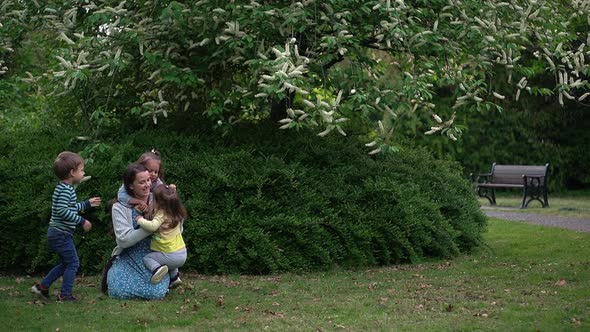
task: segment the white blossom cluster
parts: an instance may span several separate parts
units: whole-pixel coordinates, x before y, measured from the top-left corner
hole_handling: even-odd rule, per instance
[[[426,134],[443,134],[451,140],[459,139],[461,111],[470,108],[501,107],[535,94],[552,95],[564,106],[569,102],[583,103],[589,101],[590,45],[590,5],[588,0],[561,1],[557,0],[451,0],[426,6],[418,2],[399,0],[295,1],[280,3],[247,0],[222,2],[206,0],[187,2],[85,0],[69,5],[42,4],[40,12],[45,26],[54,32],[60,44],[50,75],[56,82],[54,94],[69,93],[101,82],[93,93],[111,108],[117,106],[117,95],[126,89],[135,91],[140,114],[154,121],[170,112],[198,110],[220,125],[267,116],[272,105],[285,105],[284,117],[280,121],[279,128],[318,127],[320,137],[335,131],[343,135],[352,121],[371,121],[373,128],[368,145],[374,155],[392,144],[393,131],[400,122],[418,118],[415,114],[424,113],[434,122]],[[436,93],[440,88],[454,95],[452,111],[436,105]],[[540,86],[538,63],[544,72],[556,77],[554,87]],[[8,54],[9,41],[0,41],[0,56]],[[0,7],[0,19],[7,17],[6,4],[15,1],[7,0]],[[0,75],[5,71],[0,58]],[[133,67],[135,79],[128,77]],[[79,9],[86,11],[83,19]]]
[[[7,59],[12,56],[15,51],[12,39],[8,29],[14,28],[24,22],[26,18],[26,11],[18,6],[17,2],[13,0],[5,0],[0,3],[0,77],[8,73],[9,69],[7,63],[8,63]]]

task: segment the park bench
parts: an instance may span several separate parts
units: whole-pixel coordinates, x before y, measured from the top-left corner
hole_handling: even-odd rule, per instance
[[[479,196],[487,198],[492,205],[496,205],[495,189],[500,188],[523,188],[522,201],[521,208],[526,208],[532,200],[538,200],[544,208],[549,206],[548,201],[547,180],[549,164],[548,163],[543,166],[525,165],[500,165],[493,163],[490,173],[477,175],[471,174],[471,180],[473,185],[476,189]]]

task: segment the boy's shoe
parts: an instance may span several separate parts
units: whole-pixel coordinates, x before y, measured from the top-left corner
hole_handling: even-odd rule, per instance
[[[40,284],[36,284],[32,286],[31,291],[31,292],[44,298],[44,299],[48,299],[49,297],[49,290],[47,289],[42,289],[42,287]]]
[[[78,299],[72,295],[71,294],[69,295],[59,295],[57,298],[57,302],[63,303],[68,302],[74,302],[74,303],[78,301]]]
[[[177,288],[178,286],[182,285],[183,282],[182,281],[180,278],[179,274],[175,277],[170,279],[170,283],[168,288],[171,289]]]
[[[152,274],[151,281],[152,284],[156,284],[160,283],[163,278],[167,273],[168,275],[168,268],[166,265],[162,265],[154,270]]]

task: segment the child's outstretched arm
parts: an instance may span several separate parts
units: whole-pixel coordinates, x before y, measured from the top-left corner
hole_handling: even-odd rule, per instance
[[[128,206],[128,207],[141,205],[145,203],[140,200],[137,199],[128,194],[123,184],[119,189],[117,197],[117,200],[124,205]]]
[[[118,191],[117,198],[118,201],[123,204],[128,206],[130,205],[129,202],[133,197],[127,193],[126,189],[125,188],[122,184]]]
[[[120,249],[130,247],[152,234],[142,229],[134,229],[132,221],[128,216],[128,209],[121,204],[116,204],[113,206],[112,213],[113,227],[115,234],[117,245]]]
[[[88,200],[90,204],[91,207],[96,207],[101,205],[101,198],[99,197],[93,197]]]
[[[77,202],[75,205],[75,207],[76,211],[81,212],[83,212],[91,207],[92,207],[90,200],[86,200],[86,201]]]
[[[95,207],[100,206],[101,202],[101,198],[99,197],[93,197],[88,200],[79,202],[77,202],[75,206],[77,211],[79,212],[83,212],[91,207]]]
[[[163,213],[157,213],[155,217],[151,220],[148,220],[140,216],[139,215],[136,219],[137,222],[141,227],[143,229],[150,232],[154,232],[157,231],[164,221],[164,217],[165,218]]]

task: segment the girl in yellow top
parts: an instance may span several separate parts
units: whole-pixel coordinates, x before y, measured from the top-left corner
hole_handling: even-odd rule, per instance
[[[148,220],[140,216],[136,218],[137,224],[142,228],[150,232],[154,232],[151,239],[150,248],[153,252],[144,257],[144,264],[152,273],[151,282],[155,284],[159,283],[168,272],[170,276],[170,288],[173,288],[182,283],[178,275],[178,268],[185,264],[187,257],[187,253],[185,244],[182,236],[183,226],[187,213],[177,194],[175,186],[171,185],[160,185],[153,190],[154,207],[153,208],[155,212],[153,220]]]

